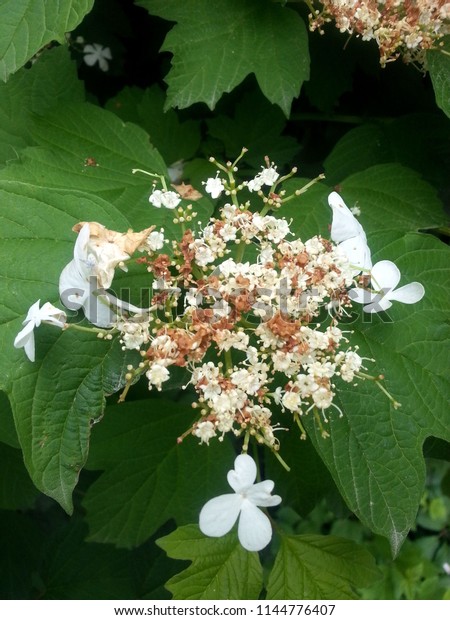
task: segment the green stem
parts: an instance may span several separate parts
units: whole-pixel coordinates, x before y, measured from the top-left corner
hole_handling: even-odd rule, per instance
[[[109,334],[117,333],[117,330],[107,330],[99,328],[91,327],[93,328],[86,327],[72,323],[66,323],[64,329],[65,330],[70,329],[74,329],[78,331],[90,333],[101,334],[105,336]]]
[[[303,440],[305,440],[307,435],[302,423],[301,422],[298,414],[294,414],[294,420],[298,426],[301,432],[301,437],[299,437]]]
[[[236,263],[242,263],[243,255],[244,257],[245,248],[246,244],[242,238],[241,237],[238,247],[236,255]]]
[[[359,371],[354,375],[362,379],[374,381],[377,386],[388,398],[392,403],[395,410],[401,407],[401,403],[395,400],[394,398],[381,383],[380,376],[372,376],[360,371]]]
[[[290,472],[290,468],[284,460],[276,450],[272,450],[272,452],[279,461],[283,467],[286,471]]]
[[[233,363],[232,358],[231,349],[227,350],[229,351],[224,351],[225,368],[227,373],[232,371],[233,367]]]

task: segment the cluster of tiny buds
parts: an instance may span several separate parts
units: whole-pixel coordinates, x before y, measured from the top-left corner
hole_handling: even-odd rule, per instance
[[[191,203],[185,207],[180,206],[176,209],[177,215],[173,220],[173,224],[180,224],[189,223],[193,221],[197,216],[197,212],[193,211],[193,207]]]

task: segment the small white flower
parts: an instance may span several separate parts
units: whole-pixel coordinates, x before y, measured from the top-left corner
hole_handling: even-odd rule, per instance
[[[47,302],[39,309],[40,299],[31,306],[23,323],[24,327],[17,335],[14,341],[14,348],[24,348],[26,354],[30,361],[35,362],[35,351],[34,328],[39,326],[42,322],[48,323],[63,328],[67,319],[66,313]]]
[[[176,193],[172,191],[168,191],[154,190],[149,198],[149,202],[154,206],[158,208],[163,207],[168,209],[172,209],[176,208],[181,201],[180,196]]]
[[[194,431],[194,435],[200,439],[200,444],[205,443],[209,446],[209,440],[216,436],[214,424],[210,421],[203,421],[198,423]]]
[[[153,363],[151,367],[146,373],[146,375],[149,381],[149,387],[151,390],[151,386],[155,386],[160,391],[162,383],[166,381],[170,378],[170,374],[168,370],[162,365],[157,363]]]
[[[218,176],[214,177],[208,178],[205,184],[205,191],[210,194],[212,199],[218,198],[224,190],[225,188],[221,179],[220,180]]]
[[[400,271],[394,263],[387,260],[376,262],[371,271],[371,276],[372,286],[376,292],[372,292],[361,288],[350,289],[349,294],[350,298],[357,303],[368,304],[363,307],[363,311],[372,313],[386,310],[392,306],[392,300],[408,304],[412,304],[421,300],[425,294],[425,290],[422,284],[418,282],[411,283],[396,289],[401,277]]]
[[[234,464],[235,469],[228,472],[227,479],[235,493],[222,495],[208,501],[200,512],[199,525],[203,534],[213,537],[220,537],[228,533],[239,517],[238,536],[241,544],[247,551],[260,551],[269,544],[272,536],[272,529],[269,519],[258,507],[276,506],[282,501],[280,496],[270,494],[274,487],[274,481],[268,480],[254,484],[257,473],[256,462],[248,455],[244,454],[237,457]]]
[[[84,62],[89,66],[93,66],[98,62],[100,69],[105,72],[108,70],[109,66],[108,60],[112,60],[111,52],[109,47],[105,47],[99,44],[95,43],[85,45],[83,49],[84,57]]]
[[[154,231],[152,232],[151,232],[147,239],[147,244],[150,249],[150,250],[155,251],[162,249],[164,245],[164,236],[163,232]]]
[[[367,243],[366,235],[363,228],[339,195],[333,191],[328,198],[328,202],[333,212],[333,216],[330,236],[333,242],[337,244],[340,251],[345,255],[352,267],[355,268],[355,275],[361,271],[370,269],[372,265],[371,258],[371,253]]]
[[[279,177],[279,174],[276,170],[276,166],[272,165],[267,168],[262,168],[262,171],[255,176],[254,179],[250,180],[247,184],[249,191],[259,191],[263,185],[272,186],[276,182]]]

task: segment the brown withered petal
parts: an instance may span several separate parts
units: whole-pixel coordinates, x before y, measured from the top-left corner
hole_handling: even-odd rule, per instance
[[[78,233],[85,224],[88,223],[90,230],[90,241],[99,246],[109,243],[113,243],[121,250],[131,256],[140,246],[144,245],[145,241],[152,230],[154,230],[155,226],[151,226],[139,232],[134,232],[130,229],[125,233],[110,230],[101,224],[97,222],[79,222],[71,229]]]
[[[178,193],[183,199],[195,201],[200,199],[203,195],[192,186],[193,185],[182,183],[178,185],[173,183],[172,186]]]

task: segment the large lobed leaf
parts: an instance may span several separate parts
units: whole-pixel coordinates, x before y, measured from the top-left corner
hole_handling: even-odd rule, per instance
[[[336,386],[344,418],[330,412],[330,438],[324,441],[312,420],[304,419],[312,433],[315,447],[328,468],[348,505],[369,528],[389,538],[394,553],[398,552],[405,537],[413,525],[424,485],[425,466],[422,451],[423,443],[428,435],[450,440],[449,390],[446,361],[450,331],[445,313],[448,306],[449,273],[448,266],[449,248],[433,237],[413,232],[421,229],[441,225],[445,217],[435,191],[414,172],[397,164],[384,164],[369,168],[342,180],[338,188],[349,206],[359,205],[361,212],[360,220],[366,231],[374,260],[388,259],[396,262],[402,274],[401,285],[417,280],[425,286],[426,294],[422,301],[411,306],[396,303],[386,314],[372,316],[365,314],[358,319],[353,315],[351,342],[360,346],[360,355],[376,360],[365,364],[372,375],[384,374],[386,387],[403,406],[395,411],[387,398],[371,381],[361,382],[357,387],[342,383]],[[320,230],[324,235],[332,214],[325,201],[330,188],[319,185],[283,206],[283,215],[293,218],[292,228],[304,239]],[[300,455],[293,460],[294,469],[301,462]],[[291,497],[298,503],[297,494],[288,488]],[[297,181],[292,181],[291,189],[302,185]]]
[[[183,600],[257,599],[262,587],[262,569],[257,552],[251,553],[244,550],[238,541],[235,533],[216,539],[206,538],[199,530],[197,526],[187,525],[179,528],[171,534],[158,540],[157,544],[166,551],[170,558],[192,560],[191,566],[169,580],[166,585],[167,589],[172,593],[174,599]]]
[[[223,93],[232,91],[249,73],[254,73],[261,89],[270,102],[278,104],[288,117],[293,98],[299,95],[302,83],[309,78],[309,58],[306,27],[299,15],[293,10],[265,0],[191,0],[188,4],[174,0],[139,0],[138,4],[144,7],[152,14],[177,23],[167,36],[162,49],[173,54],[172,67],[167,77],[168,86],[167,106],[185,108],[197,102],[205,102],[212,110]]]
[[[235,455],[228,441],[212,446],[199,446],[196,439],[188,436],[180,446],[176,440],[192,425],[192,413],[189,403],[173,403],[164,399],[152,399],[133,401],[107,408],[105,419],[95,430],[93,437],[93,447],[87,468],[105,470],[97,481],[89,488],[84,501],[90,530],[90,539],[99,542],[112,542],[120,546],[131,547],[142,543],[170,518],[175,518],[178,524],[188,523],[197,519],[203,503],[213,495],[226,470],[231,466]]]
[[[0,167],[9,160],[16,159],[23,148],[34,143],[30,133],[31,120],[34,114],[43,114],[58,103],[63,102],[72,103],[84,101],[84,91],[81,83],[76,77],[76,63],[71,60],[68,48],[63,46],[49,50],[41,56],[31,69],[22,69],[9,79],[7,83],[0,83]]]
[[[19,69],[43,47],[54,40],[63,43],[65,38],[65,33],[72,31],[92,8],[95,0],[4,0],[0,6],[0,79],[6,81],[10,75]]]
[[[389,538],[394,555],[398,552],[409,530],[413,527],[425,480],[425,465],[422,450],[423,443],[429,435],[450,441],[449,384],[446,374],[446,360],[450,338],[450,330],[446,314],[450,281],[448,266],[449,249],[439,241],[426,235],[410,234],[400,239],[395,239],[377,254],[379,258],[394,259],[403,275],[401,284],[416,280],[424,284],[427,293],[422,301],[412,306],[396,303],[388,312],[378,316],[366,315],[352,324],[352,343],[360,345],[359,355],[375,360],[365,364],[372,376],[381,373],[386,377],[383,385],[402,406],[396,410],[385,395],[369,380],[359,383],[357,387],[339,384],[339,403],[344,413],[343,419],[330,413],[330,439],[324,440],[311,420],[305,420],[312,434],[315,447],[325,462],[349,507],[373,531]]]
[[[118,390],[123,381],[125,359],[118,343],[102,342],[90,335],[59,331],[44,325],[37,331],[37,357],[34,365],[28,361],[21,350],[14,350],[13,342],[29,306],[38,299],[57,303],[59,273],[73,255],[74,235],[70,229],[77,221],[100,219],[114,229],[128,229],[129,221],[104,201],[80,195],[76,196],[20,184],[2,183],[0,190],[0,227],[2,238],[0,249],[0,299],[1,388],[7,392],[12,406],[17,432],[29,473],[38,488],[58,501],[67,511],[71,510],[71,493],[86,459],[91,425],[102,416],[104,396]]]
[[[374,559],[368,552],[354,542],[333,536],[308,535],[296,536],[281,534],[281,545],[268,581],[267,590],[267,599],[289,600],[338,600],[359,598],[355,589],[367,586],[378,579],[381,575],[376,567]]]

